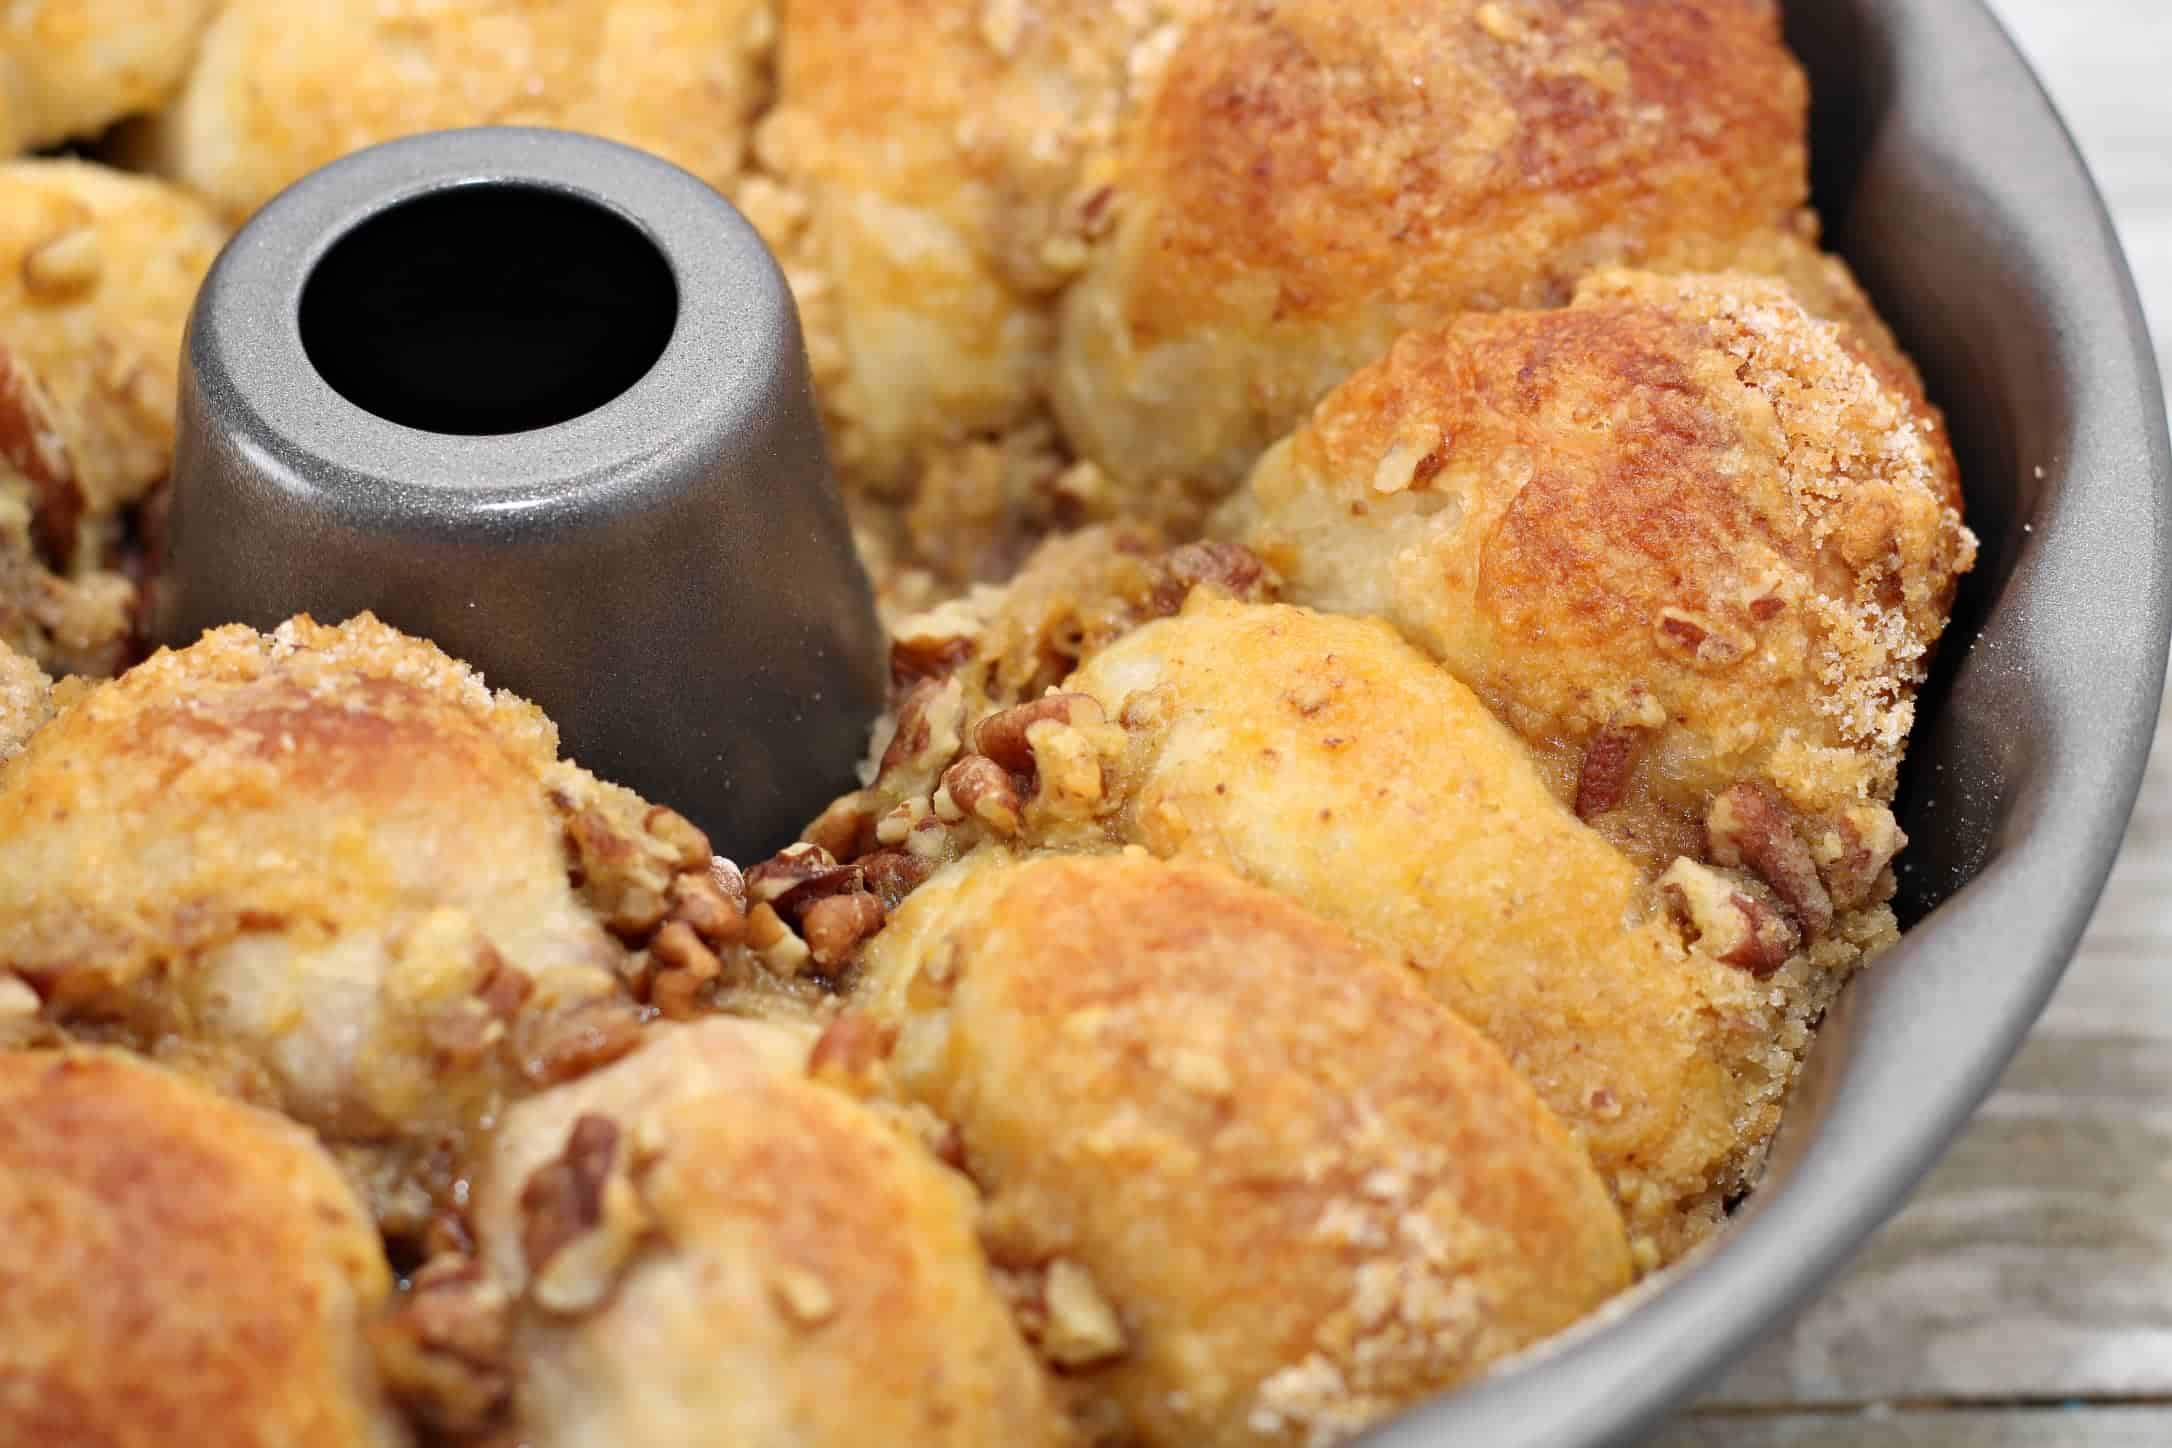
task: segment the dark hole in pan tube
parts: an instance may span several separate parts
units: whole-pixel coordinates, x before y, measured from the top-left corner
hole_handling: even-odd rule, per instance
[[[670,265],[640,228],[614,211],[575,194],[527,184],[470,183],[423,195],[366,220],[332,245],[304,285],[299,322],[305,352],[324,380],[357,407],[395,424],[440,434],[495,435],[544,429],[591,412],[628,390],[653,367],[671,338],[679,304]]]

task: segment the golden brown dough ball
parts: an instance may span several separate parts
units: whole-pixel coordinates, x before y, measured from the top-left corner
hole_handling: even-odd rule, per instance
[[[362,1334],[391,1286],[381,1247],[349,1185],[306,1131],[116,1052],[39,1050],[0,1054],[0,1318],[0,1441],[24,1445],[96,1444],[114,1448],[200,1442],[248,1448],[401,1448],[411,1440],[381,1393]]]
[[[557,760],[555,728],[532,705],[489,689],[463,665],[364,616],[334,629],[300,617],[268,636],[234,625],[77,695],[0,774],[0,965],[34,987],[50,1022],[168,1054],[289,1112],[341,1147],[374,1149],[358,1162],[389,1225],[415,1225],[470,1132],[505,1097],[624,1053],[638,1041],[639,1009],[616,974],[633,959],[605,924],[634,935],[678,895],[680,874],[709,875],[708,844],[690,824]]]
[[[1151,67],[1157,36],[1198,0],[992,0],[797,0],[783,8],[778,53],[778,106],[762,123],[756,150],[769,175],[741,198],[782,255],[804,312],[813,364],[842,478],[861,497],[894,502],[900,546],[956,581],[1007,575],[1035,530],[1096,513],[1079,477],[1067,476],[1044,414],[1056,295],[1085,262],[1088,238],[1107,222],[1107,158],[1130,94]]]
[[[1813,923],[1890,891],[1880,878],[1900,838],[1887,808],[1913,717],[1913,695],[1973,552],[1944,425],[1918,392],[1804,312],[1781,285],[1742,276],[1674,277],[1613,272],[1588,280],[1568,310],[1474,316],[1400,340],[1386,358],[1333,391],[1305,426],[1263,460],[1239,509],[1242,536],[1286,576],[1291,599],[1334,611],[1384,615],[1471,686],[1540,754],[1561,798],[1654,870],[1705,846],[1709,811],[1799,811],[1801,880],[1772,880]]]
[[[1807,232],[1806,81],[1782,44],[1777,7],[1764,0],[1427,0],[1280,0],[1219,6],[1186,31],[1127,137],[1114,203],[1120,218],[1064,304],[1054,398],[1070,440],[1136,499],[1179,519],[1230,486],[1318,397],[1404,332],[1470,310],[1559,304],[1582,273],[1611,262],[1674,269],[1721,266],[1740,248],[1772,249],[1777,234]]]
[[[529,125],[596,133],[658,154],[722,189],[734,182],[744,157],[746,124],[763,97],[762,66],[774,25],[767,0],[257,0],[225,0],[202,41],[182,92],[131,141],[133,156],[196,191],[237,223],[305,173],[365,146],[426,130],[488,124]]]
[[[1665,891],[1558,802],[1523,745],[1464,687],[1380,623],[1196,595],[1182,615],[1146,626],[1100,653],[1070,680],[1131,736],[1106,810],[1109,829],[1159,856],[1213,859],[1342,925],[1388,958],[1409,964],[1428,990],[1488,1035],[1580,1138],[1623,1206],[1643,1266],[1676,1256],[1710,1229],[1726,1201],[1751,1185],[1815,1018],[1868,946],[1891,939],[1892,915],[1880,908],[1845,917],[1807,949],[1758,882],[1700,859],[1685,860]]]
[[[1581,1150],[1490,1044],[1419,992],[1406,974],[1300,908],[1214,868],[1111,856],[1018,863],[986,853],[929,884],[874,947],[860,1008],[898,1031],[886,1068],[897,1089],[955,1125],[967,1168],[989,1194],[985,1232],[993,1257],[1038,1289],[1022,1293],[1043,1353],[1065,1370],[1085,1421],[1105,1441],[1174,1446],[1335,1442],[1571,1322],[1629,1281],[1622,1221]]]
[[[972,1230],[971,1187],[846,1095],[804,1077],[810,1033],[720,1019],[676,1031],[616,1065],[516,1106],[494,1143],[475,1198],[478,1239],[494,1278],[516,1296],[512,1342],[519,1367],[514,1432],[536,1448],[671,1448],[693,1443],[798,1448],[867,1444],[1058,1445],[1067,1440],[1051,1395],[995,1288]]]
[[[36,377],[51,401],[54,426],[71,456],[81,495],[81,525],[101,539],[118,507],[138,499],[166,475],[171,461],[181,338],[199,283],[226,237],[225,229],[194,198],[160,182],[73,160],[26,160],[0,165],[0,343]]]
[[[217,0],[16,0],[0,12],[0,157],[99,132],[118,119],[146,112],[164,103],[177,88],[190,61],[198,34]]]

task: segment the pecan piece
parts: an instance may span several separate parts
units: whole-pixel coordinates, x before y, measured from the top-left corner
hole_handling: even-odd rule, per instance
[[[1272,595],[1273,588],[1262,560],[1247,547],[1223,542],[1197,542],[1173,549],[1160,563],[1158,580],[1147,598],[1148,616],[1169,616],[1179,612],[1194,588],[1205,583],[1242,601],[1261,601]]]
[[[1640,731],[1610,724],[1595,731],[1587,742],[1578,777],[1574,808],[1578,818],[1587,820],[1617,808],[1624,798],[1634,763]]]
[[[1886,870],[1907,840],[1889,809],[1881,805],[1850,806],[1826,824],[1813,851],[1836,910],[1848,911],[1889,898],[1893,882]]]
[[[891,1054],[897,1039],[897,1027],[861,1014],[849,1012],[834,1019],[815,1043],[809,1058],[807,1070],[810,1077],[849,1084],[864,1080]]]
[[[4,346],[0,346],[0,476],[12,474],[29,484],[32,540],[42,561],[55,572],[66,572],[75,559],[78,528],[85,502],[69,452],[53,421],[53,407],[32,372]]]
[[[416,1274],[400,1308],[370,1324],[369,1337],[380,1372],[396,1400],[420,1421],[441,1433],[462,1436],[476,1434],[492,1423],[509,1398],[511,1382],[507,1361],[510,1338],[510,1303],[507,1295],[471,1257],[461,1254],[435,1257]]]
[[[1659,879],[1659,888],[1673,916],[1691,932],[1689,939],[1722,963],[1742,968],[1758,979],[1767,978],[1788,960],[1802,944],[1796,925],[1749,889],[1742,888],[1718,872],[1682,857],[1677,859]]]
[[[523,1216],[521,1238],[523,1256],[531,1273],[541,1271],[567,1244],[598,1226],[602,1219],[604,1189],[617,1154],[620,1132],[615,1122],[596,1114],[584,1114],[573,1123],[562,1156],[537,1168],[522,1188],[518,1201]]]
[[[745,918],[743,907],[720,887],[711,871],[679,875],[673,881],[669,893],[672,920],[683,923],[712,947],[729,946],[744,938]]]
[[[631,1182],[617,1124],[602,1116],[587,1113],[574,1122],[561,1157],[538,1168],[524,1185],[519,1200],[522,1219],[521,1246],[531,1274],[529,1294],[546,1311],[567,1315],[589,1310],[605,1300],[648,1227],[648,1219]]]
[[[1040,1345],[1045,1355],[1059,1367],[1079,1369],[1107,1362],[1125,1353],[1128,1344],[1122,1324],[1086,1269],[1064,1258],[1050,1262],[1043,1287],[1045,1316]]]
[[[969,754],[955,762],[944,772],[932,805],[936,818],[952,822],[972,818],[1004,838],[1017,834],[1022,822],[1022,802],[1009,772],[987,755]]]
[[[1059,692],[998,712],[980,721],[973,734],[976,752],[985,755],[1012,774],[1028,774],[1034,770],[1034,758],[1028,732],[1034,725],[1048,720],[1080,727],[1103,724],[1106,720],[1098,701],[1085,694]]]
[[[895,909],[907,895],[928,877],[934,867],[930,862],[905,850],[885,850],[862,861],[865,887],[882,901],[886,909]]]
[[[803,831],[803,840],[824,850],[839,861],[854,859],[874,846],[877,816],[867,791],[856,791],[837,799]]]
[[[803,841],[788,847],[749,870],[746,877],[750,905],[769,905],[781,916],[795,919],[816,900],[860,888],[861,873],[857,867],[839,865],[826,849]]]
[[[835,966],[847,960],[860,943],[880,930],[885,922],[885,910],[880,900],[871,893],[862,890],[821,899],[808,909],[801,923],[804,940],[815,963],[826,968]]]
[[[641,1042],[641,1013],[632,1001],[616,997],[604,997],[580,1001],[536,1019],[537,1012],[529,1012],[523,1023],[530,1027],[522,1054],[522,1074],[535,1085],[550,1085],[569,1080],[623,1057]]]
[[[1797,834],[1788,813],[1776,798],[1759,784],[1741,781],[1714,799],[1706,818],[1708,847],[1713,861],[1723,866],[1743,866],[1765,882],[1811,938],[1817,937],[1832,925],[1833,905],[1809,849]]]

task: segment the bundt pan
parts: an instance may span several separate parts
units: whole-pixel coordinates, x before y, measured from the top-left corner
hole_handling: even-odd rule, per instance
[[[1406,1415],[1362,1441],[1374,1448],[1591,1448],[1632,1442],[1811,1296],[1917,1184],[1993,1085],[2059,980],[2097,901],[2130,814],[2157,717],[2172,606],[2172,474],[2160,384],[2133,286],[2101,201],[2061,122],[2014,46],[1978,0],[1788,0],[1788,38],[1811,74],[1817,199],[1832,241],[1856,267],[1948,414],[1983,555],[1964,588],[1921,712],[1903,790],[1902,943],[1851,987],[1818,1036],[1762,1184],[1715,1244],[1468,1390]]]

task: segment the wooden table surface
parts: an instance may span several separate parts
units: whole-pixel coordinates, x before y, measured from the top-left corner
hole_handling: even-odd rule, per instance
[[[1995,1095],[1912,1202],[1794,1324],[1765,1342],[1684,1419],[1654,1436],[1649,1448],[1785,1448],[1830,1444],[1893,1448],[2128,1448],[2172,1444],[2172,719],[2167,720],[2116,872],[2067,980]],[[2136,272],[2163,359],[2172,355],[2172,0],[1992,0],[2058,101],[2107,196]]]

